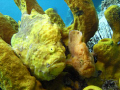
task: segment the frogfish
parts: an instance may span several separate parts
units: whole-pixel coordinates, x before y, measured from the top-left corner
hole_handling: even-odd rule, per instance
[[[66,63],[73,66],[76,71],[81,75],[79,76],[82,76],[86,78],[88,78],[94,74],[95,70],[94,58],[93,57],[89,51],[88,48],[84,42],[82,42],[82,33],[80,31],[76,30],[73,30],[69,32],[69,38],[68,47],[71,54],[71,56],[69,60],[68,59]]]

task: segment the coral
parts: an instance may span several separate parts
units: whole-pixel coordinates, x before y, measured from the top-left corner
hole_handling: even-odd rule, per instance
[[[119,88],[116,83],[116,81],[112,80],[106,80],[102,86],[102,89],[105,90],[119,90]]]
[[[0,61],[1,59],[0,66],[0,82],[2,89],[7,88],[9,89],[7,90],[43,90],[42,86],[41,88],[41,82],[45,89],[51,90],[57,90],[59,87],[59,90],[65,90],[82,89],[86,86],[87,86],[85,81],[83,77],[88,78],[93,75],[95,71],[95,67],[93,58],[91,54],[89,52],[87,47],[85,43],[91,38],[97,29],[98,25],[98,20],[97,16],[92,0],[86,0],[88,1],[80,0],[65,0],[72,12],[74,17],[74,21],[69,27],[65,27],[65,26],[62,20],[58,14],[52,9],[48,9],[48,10],[44,12],[40,6],[38,4],[36,0],[14,0],[16,4],[19,8],[21,10],[22,14],[21,22],[18,23],[19,27],[19,29],[17,33],[13,35],[11,42],[12,48],[6,44],[7,45],[3,45],[1,40],[0,45],[1,45],[0,49]],[[67,44],[71,53],[71,57],[66,63],[65,48],[67,52]],[[63,70],[66,66],[70,67],[74,68],[74,69],[76,73],[75,73],[70,69],[68,70],[72,72],[73,73],[69,73],[68,71],[64,72]],[[11,19],[10,18],[9,22],[13,29],[15,29],[15,27],[12,23]],[[80,30],[78,31],[70,31],[72,30]],[[66,46],[64,47],[63,45],[65,42]],[[64,76],[60,76],[63,72]],[[83,39],[81,33],[81,31],[83,34]],[[5,26],[0,26],[3,27],[5,30]],[[0,20],[3,22],[6,22],[4,21]],[[7,35],[3,35],[4,37]],[[69,40],[69,44],[67,41]],[[70,74],[70,76],[68,75],[66,74]],[[8,48],[5,47],[10,47]],[[32,76],[29,75],[31,74]],[[69,38],[68,37],[69,34]],[[67,66],[66,65],[67,62]]]
[[[102,11],[105,7],[106,10],[110,5],[116,5],[120,3],[120,0],[103,0],[101,4],[101,9]]]
[[[90,39],[87,43],[87,45],[89,49],[89,51],[91,51],[92,53],[93,49],[93,46],[98,43],[98,41],[104,38],[111,38],[113,33],[113,32],[106,19],[104,15],[104,11],[101,11],[98,15],[99,21],[99,25],[98,29],[92,38],[90,38]]]
[[[70,30],[78,30],[82,32],[83,36],[83,41],[86,42],[93,36],[95,32],[98,28],[98,19],[96,11],[94,6],[92,0],[86,0],[88,1],[80,0],[64,0],[70,8],[72,12],[74,17],[74,21],[73,24],[72,24],[69,26],[65,28],[64,28],[63,32],[63,36],[65,44],[67,45],[68,41],[68,35]]]
[[[0,36],[3,40],[9,44],[10,44],[12,35],[17,32],[13,26],[12,26],[11,22],[7,19],[6,18],[3,14],[0,13]]]
[[[76,30],[72,30],[71,32],[70,30],[69,37],[69,41],[68,45],[72,58],[71,56],[70,60],[67,61],[67,64],[69,64],[73,66],[78,72],[81,76],[85,77],[89,78],[88,77],[92,76],[95,70],[94,61],[94,60],[91,54],[90,54],[86,45],[83,41],[82,43],[82,34],[81,32]]]
[[[44,14],[44,11],[43,10],[39,5],[36,0],[14,0],[14,1],[18,7],[21,11],[22,13],[26,13],[30,14],[32,9],[34,8],[38,13],[43,14]],[[25,6],[25,4],[26,4],[26,5]]]
[[[7,15],[4,15],[6,18],[11,24],[14,29],[14,30],[18,31],[18,23],[11,17]]]
[[[42,89],[41,84],[41,83],[36,80],[35,77],[31,76],[29,72],[26,67],[25,67],[21,61],[16,55],[13,50],[10,46],[11,45],[9,45],[0,38],[0,88],[1,86],[2,90],[45,90],[43,89]]]
[[[119,70],[120,66],[119,62],[120,62],[119,58],[120,46],[116,44],[114,44],[113,40],[108,38],[105,39],[103,39],[98,42],[98,44],[94,45],[93,49],[95,54],[97,55],[97,60],[96,67],[97,69],[102,71],[102,72],[100,76],[100,77],[103,81],[113,79],[117,81],[118,83],[120,75]]]
[[[49,80],[53,79],[58,75],[61,73],[65,66],[65,49],[60,40],[61,38],[60,30],[56,24],[51,24],[50,22],[50,18],[45,14],[40,14],[33,9],[30,15],[26,14],[23,14],[21,20],[21,24],[19,30],[19,32],[15,34],[12,38],[12,39],[11,43],[13,48],[17,54],[21,59],[24,64],[29,68],[30,68],[31,73],[39,79],[42,80]]]
[[[56,23],[59,27],[60,25],[60,28],[64,28],[65,26],[65,25],[62,19],[61,18],[53,8],[50,8],[45,11],[45,12],[50,18],[52,24]]]
[[[97,59],[96,68],[101,71],[102,71],[102,72],[99,77],[100,77],[101,81],[111,80],[111,79],[117,82],[117,85],[120,86],[119,80],[120,74],[119,70],[120,68],[120,62],[119,64],[120,60],[119,58],[120,54],[120,43],[119,45],[120,38],[119,40],[120,36],[120,32],[119,34],[120,30],[119,25],[120,24],[119,11],[119,7],[115,5],[113,5],[109,7],[105,12],[106,13],[104,13],[107,20],[113,31],[113,34],[112,39],[108,38],[101,39],[98,43],[99,44],[95,44],[93,48],[95,55],[97,55]]]
[[[119,56],[120,46],[116,44],[114,44],[112,39],[106,38],[101,40],[97,43],[99,44],[95,44],[93,48],[94,52],[97,56],[97,61],[96,65],[97,69],[102,71],[102,74],[99,76],[103,79],[118,79],[120,77],[119,70],[120,66],[118,62],[119,62]]]
[[[104,13],[107,20],[111,28],[112,28],[113,34],[112,38],[113,42],[117,44],[118,42],[119,44],[120,38],[120,15],[119,17],[120,11],[120,7],[116,5],[113,5],[109,7],[105,12],[106,13]]]
[[[91,85],[86,87],[82,90],[102,90],[102,89],[96,86]]]

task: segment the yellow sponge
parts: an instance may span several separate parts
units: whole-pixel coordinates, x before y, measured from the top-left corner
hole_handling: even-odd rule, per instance
[[[120,7],[116,5],[113,5],[109,7],[105,12],[106,13],[104,13],[107,20],[109,24],[113,31],[113,35],[112,38],[113,42],[117,44],[118,42],[119,44],[120,38]]]
[[[26,66],[24,66],[22,62],[16,55],[11,47],[0,38],[0,86],[2,89],[3,90],[43,90],[41,86],[41,83],[36,80],[35,77],[31,76],[29,71],[27,70]]]
[[[71,10],[73,14],[74,20],[73,24],[72,24],[69,26],[65,28],[64,28],[63,32],[63,36],[64,40],[66,43],[67,45],[68,40],[67,41],[66,37],[68,38],[68,34],[70,30],[78,30],[82,32],[83,36],[83,41],[86,42],[93,36],[95,32],[98,28],[98,19],[96,11],[93,3],[92,0],[64,0],[67,4]]]
[[[102,90],[102,89],[96,86],[92,85],[86,87],[82,90]]]

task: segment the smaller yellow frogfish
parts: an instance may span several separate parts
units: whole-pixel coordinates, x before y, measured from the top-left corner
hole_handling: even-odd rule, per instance
[[[72,65],[77,72],[82,76],[88,78],[94,74],[95,70],[94,58],[93,57],[90,53],[85,43],[83,42],[82,41],[82,33],[79,31],[77,30],[73,30],[69,32],[69,38],[68,47],[71,54],[71,58],[67,61],[67,65],[68,64]]]

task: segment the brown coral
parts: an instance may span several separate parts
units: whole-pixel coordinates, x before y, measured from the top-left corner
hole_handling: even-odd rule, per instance
[[[3,40],[9,44],[10,44],[12,35],[16,33],[17,32],[14,27],[13,27],[11,23],[4,15],[0,13],[0,36]]]

